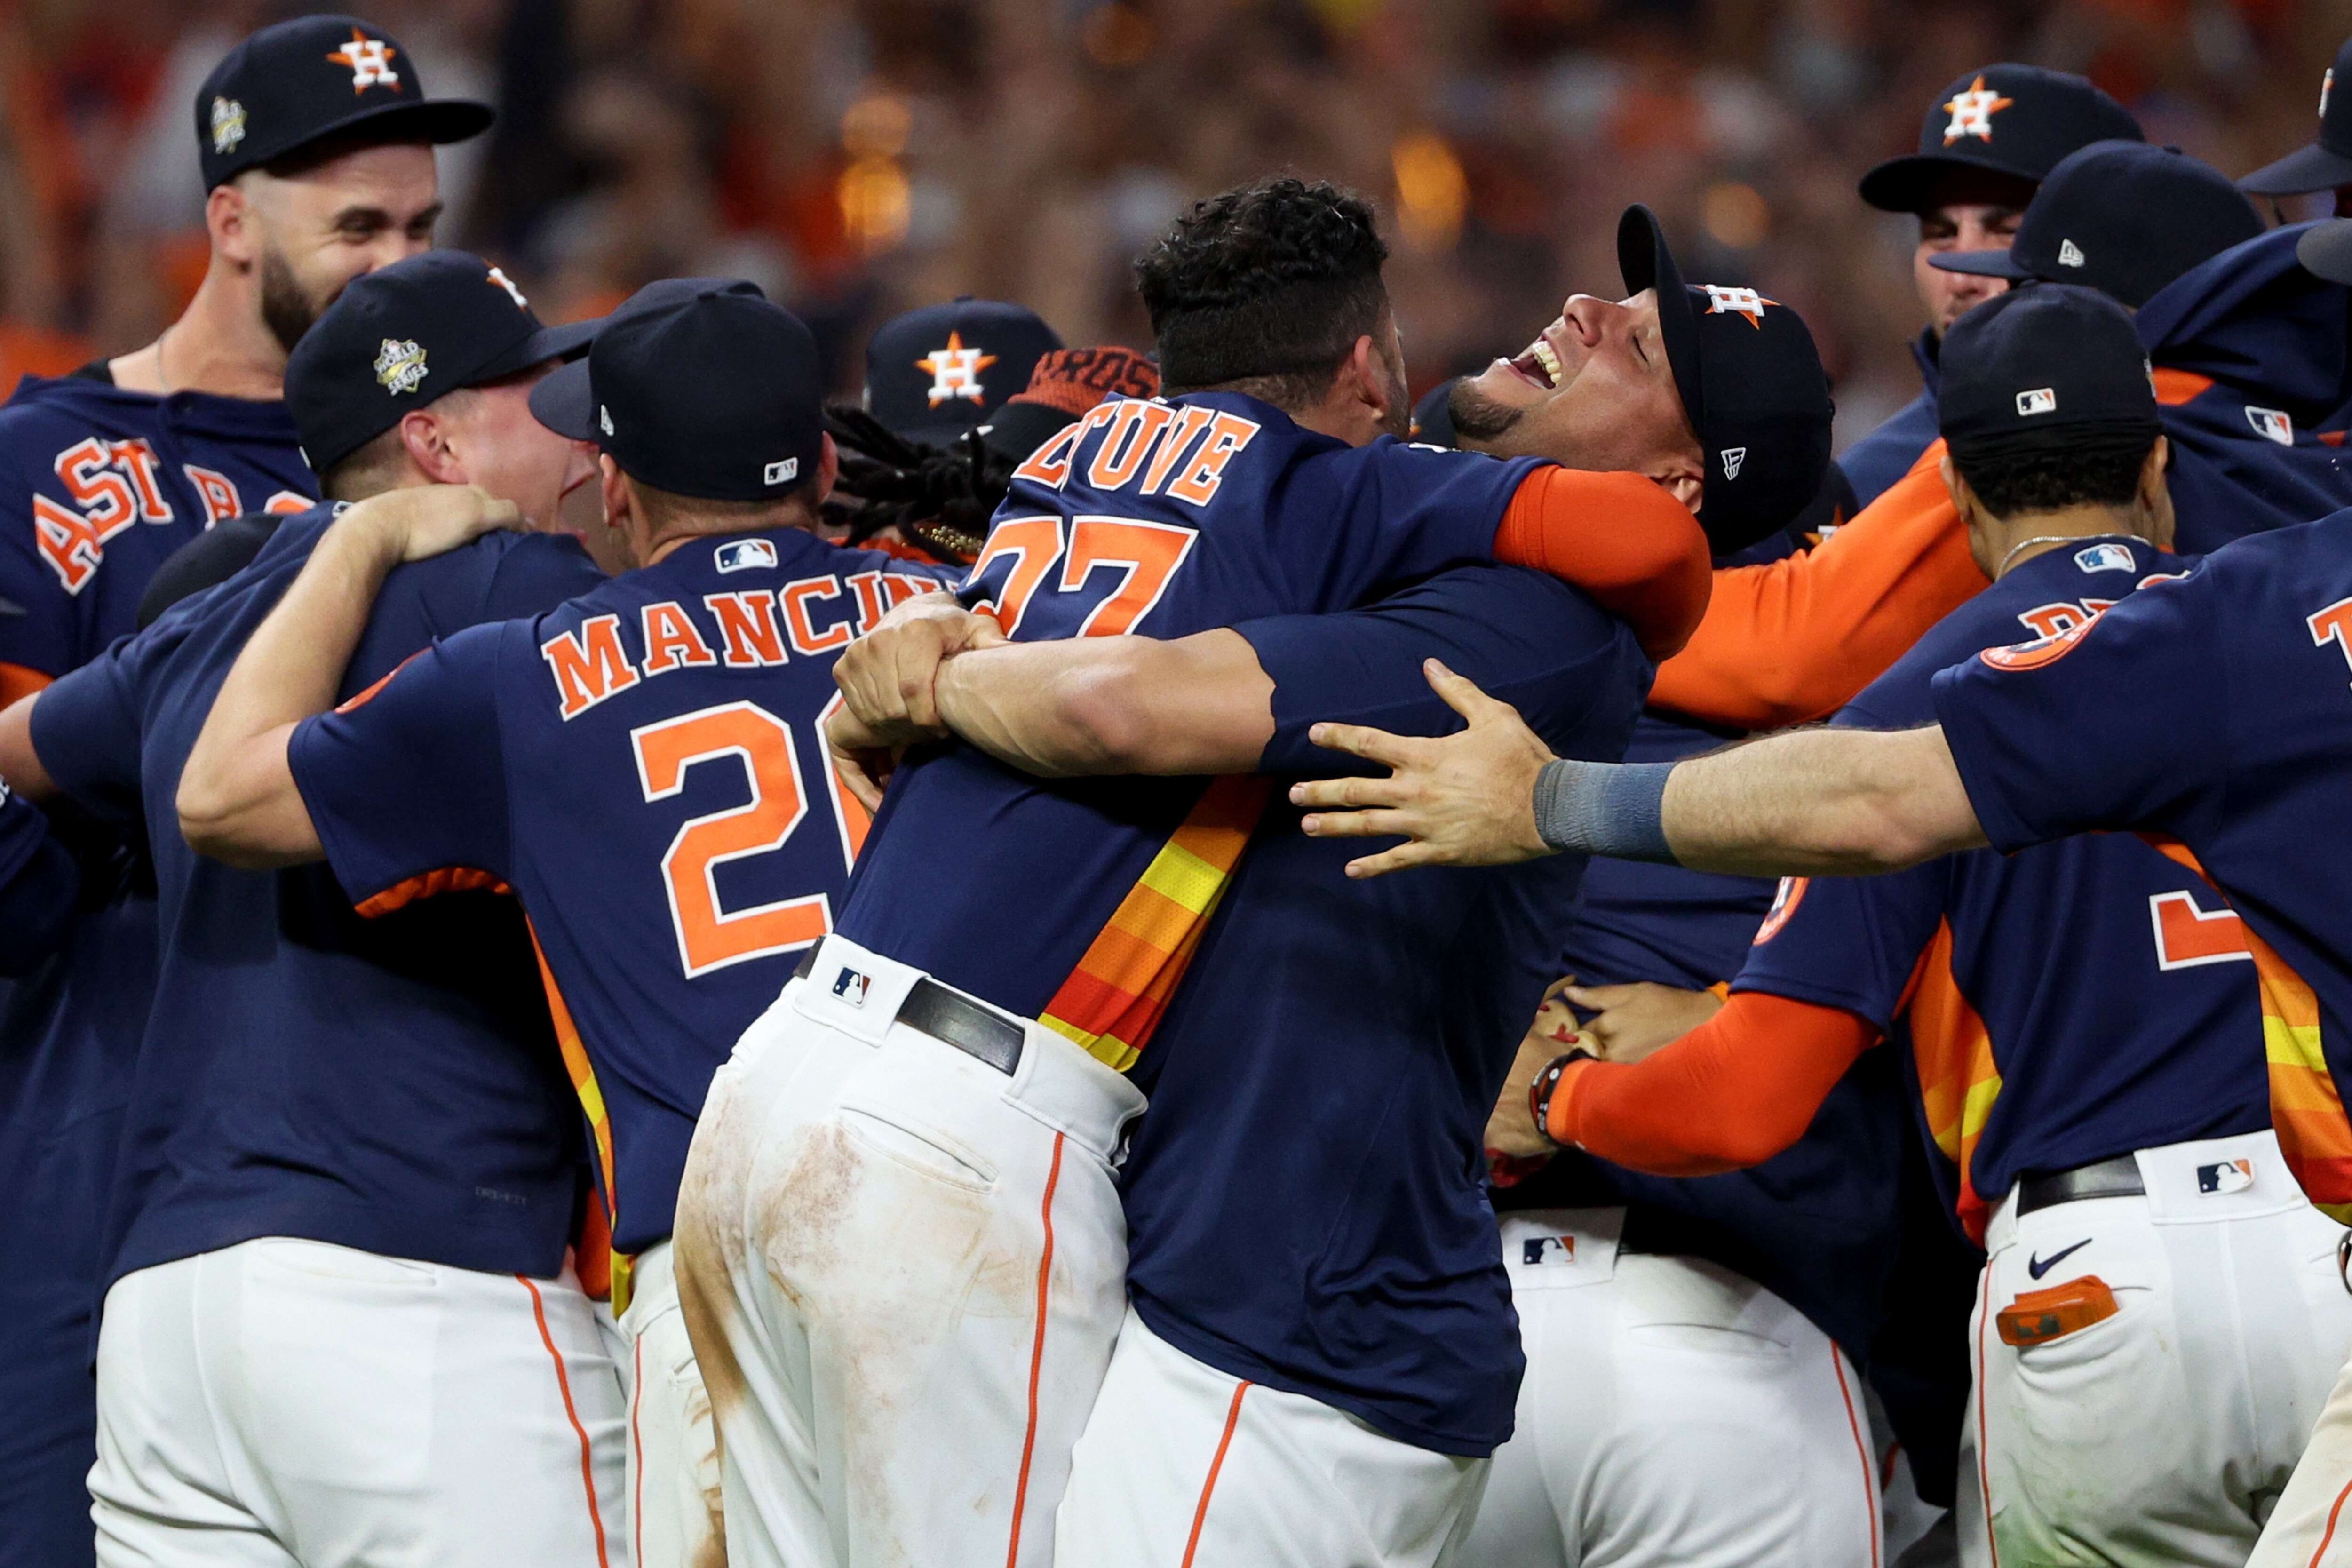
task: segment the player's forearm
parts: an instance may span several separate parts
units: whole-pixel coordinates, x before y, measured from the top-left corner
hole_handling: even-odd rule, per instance
[[[30,725],[31,712],[38,693],[22,698],[0,710],[0,780],[13,792],[34,803],[46,802],[61,793],[42,765],[32,742]]]
[[[184,768],[176,801],[183,831],[193,848],[232,864],[262,868],[317,858],[320,847],[289,768],[289,747],[293,729],[301,720],[330,709],[383,581],[403,558],[400,540],[377,528],[365,510],[355,508],[328,531],[283,598],[249,639],[224,683]]]
[[[1217,774],[1253,771],[1273,733],[1272,687],[1247,642],[1234,632],[1222,630],[1170,641],[1129,637],[1015,644],[960,654],[942,662],[933,689],[940,718],[955,733],[1006,764],[1039,776]]]
[[[1753,876],[1874,874],[1903,868],[1937,855],[1982,846],[1986,842],[1939,728],[1886,733],[1848,730],[1811,730],[1777,736],[1677,764],[1666,777],[1659,805],[1662,834],[1676,863],[1696,869]]]
[[[1710,560],[1704,533],[1688,510],[1658,484],[1638,474],[1589,472],[1546,466],[1535,468],[1516,493],[1500,525],[1494,546],[1496,560],[1533,569],[1580,587],[1632,627],[1651,658],[1664,658],[1685,646],[1706,612],[1711,588]]]
[[[1759,993],[1738,993],[1712,1018],[1637,1063],[1580,1062],[1572,1065],[1550,1098],[1546,1132],[1549,1138],[1636,1171],[1687,1178],[1747,1168],[1774,1157],[1801,1138],[1832,1089],[1876,1037],[1876,1029],[1851,1014]]]

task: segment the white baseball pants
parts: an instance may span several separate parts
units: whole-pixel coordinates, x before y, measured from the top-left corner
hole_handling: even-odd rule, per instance
[[[2344,1230],[2308,1205],[2268,1131],[2141,1151],[2136,1156],[2147,1195],[2082,1199],[2017,1215],[2014,1193],[1997,1205],[1987,1228],[1988,1259],[1970,1338],[1977,1381],[1971,1406],[1978,1507],[1961,1509],[1963,1561],[1981,1568],[2086,1563],[2240,1566],[2288,1484],[2352,1343],[2352,1300],[2337,1274],[2336,1244]],[[2014,1347],[1999,1337],[1997,1315],[2021,1295],[2089,1276],[2106,1284],[2117,1306],[2115,1314],[2044,1342]],[[2304,1568],[2320,1537],[2315,1529],[2303,1542],[2286,1518],[2264,1536],[2264,1561]]]
[[[1471,1563],[1540,1568],[1876,1568],[1883,1556],[1875,1458],[1860,1378],[1825,1334],[1773,1293],[1731,1271],[1694,1258],[1621,1253],[1622,1208],[1534,1210],[1501,1215],[1503,1245],[1528,1363],[1512,1439],[1499,1450],[1465,1559]]]
[[[569,1273],[548,1281],[394,1259],[315,1241],[267,1237],[134,1272],[114,1284],[104,1303],[98,1356],[98,1459],[89,1478],[101,1568],[613,1568],[628,1561],[620,1532],[624,1421],[621,1383],[600,1341],[589,1302]]]
[[[626,1531],[635,1568],[722,1568],[727,1560],[721,1512],[718,1452],[709,1404],[680,1310],[670,1242],[665,1240],[635,1258],[628,1306],[614,1327],[618,1342],[614,1353],[627,1396]]]
[[[727,1548],[736,1568],[1040,1568],[1051,1560],[1053,1512],[1124,1313],[1125,1231],[1111,1162],[1142,1097],[1125,1079],[1045,1026],[1026,1022],[1019,1066],[1010,1077],[955,1047],[893,1020],[919,973],[836,937],[824,939],[813,975],[861,977],[859,985],[794,982],[745,1035],[710,1088],[682,1184],[675,1247],[681,1296],[719,1434]]]
[[[1435,1453],[1391,1438],[1360,1419],[1311,1398],[1245,1382],[1202,1363],[1157,1336],[1130,1310],[1076,1456],[1056,1522],[1055,1549],[1059,1568],[1202,1568],[1228,1564],[1282,1564],[1286,1568],[1427,1568],[1482,1561],[1461,1552],[1491,1461]]]

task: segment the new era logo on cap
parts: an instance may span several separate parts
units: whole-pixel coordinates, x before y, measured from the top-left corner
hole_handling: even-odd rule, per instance
[[[2053,413],[2058,405],[2054,388],[2043,387],[2019,392],[2016,395],[2015,404],[2017,414],[2021,417]]]
[[[2069,237],[2062,240],[2057,258],[2060,265],[2071,268],[2080,268],[2085,265],[2085,256],[2082,249]]]
[[[1747,456],[1748,448],[1744,446],[1722,449],[1719,454],[1726,480],[1737,480]]]

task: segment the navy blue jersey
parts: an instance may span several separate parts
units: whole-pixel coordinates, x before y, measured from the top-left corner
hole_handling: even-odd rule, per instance
[[[2010,857],[1988,849],[1941,858],[1889,877],[1790,879],[1735,984],[1854,1013],[1904,1044],[1946,1200],[1970,1238],[1980,1240],[1989,1210],[2026,1173],[2063,1171],[2147,1147],[2258,1130],[2270,1121],[2253,963],[2239,920],[2198,875],[2129,835],[2092,835],[2037,847]],[[1943,622],[1837,718],[1839,726],[1899,730],[1934,721],[1930,688],[1937,671],[1983,649],[2079,628],[2152,579],[2162,584],[2187,564],[2125,535],[2058,548],[2023,563]]]
[[[468,1268],[551,1276],[561,1266],[582,1169],[580,1139],[517,913],[488,895],[391,927],[364,926],[324,868],[252,873],[194,856],[179,833],[174,795],[185,759],[235,657],[306,560],[334,510],[323,506],[289,521],[247,573],[173,612],[44,691],[32,712],[33,741],[47,770],[78,804],[118,822],[144,824],[154,850],[162,941],[155,1004],[131,1076],[100,1275],[101,1289],[124,1273],[264,1236],[292,1236]],[[558,603],[602,578],[572,540],[497,533],[448,555],[399,569],[387,583],[344,681],[347,691],[369,685],[446,631]]]
[[[1019,468],[963,596],[994,614],[1015,641],[1129,632],[1172,638],[1257,617],[1346,610],[1453,563],[1489,561],[1507,503],[1534,465],[1382,440],[1360,448],[1307,431],[1272,406],[1236,394],[1102,404]],[[844,936],[1024,1016],[1035,1017],[1124,1070],[1147,1043],[1265,800],[1262,780],[1030,778],[961,744],[894,777],[840,920]]]
[[[2250,969],[2260,998],[2262,1035],[2239,1025],[2248,1061],[2267,1060],[2272,1115],[2286,1158],[2313,1200],[2339,1220],[2352,1221],[2352,1128],[2345,1119],[2343,1089],[2352,1079],[2352,941],[2339,895],[2352,864],[2344,822],[2352,815],[2352,510],[2307,525],[2246,539],[2209,555],[2181,580],[2153,583],[2095,618],[2015,647],[1990,648],[1934,676],[1933,704],[1973,806],[1994,848],[2007,853],[2089,830],[2131,830],[2158,837],[2197,861],[2240,916],[2252,963],[2210,965],[2234,983]],[[2175,929],[2215,932],[2221,910],[2210,890],[2189,886],[2195,921]]]
[[[26,376],[0,412],[0,595],[24,613],[0,617],[0,661],[54,677],[79,666],[132,626],[136,605],[149,577],[167,555],[216,522],[249,510],[297,510],[311,506],[317,484],[299,451],[293,422],[281,405],[184,392],[158,396],[79,377],[52,379]]]
[[[1582,861],[1562,856],[1502,870],[1444,869],[1353,882],[1340,869],[1361,848],[1298,833],[1295,809],[1276,804],[1259,825],[1218,906],[1185,981],[1133,1075],[1149,1098],[1124,1170],[1133,1305],[1154,1331],[1211,1366],[1338,1405],[1402,1440],[1447,1453],[1483,1455],[1508,1436],[1521,1362],[1484,1184],[1483,1129],[1572,914]],[[1652,673],[1632,634],[1574,589],[1509,567],[1455,569],[1365,611],[1245,623],[1239,627],[1275,681],[1276,734],[1261,761],[1268,773],[1321,776],[1344,761],[1305,742],[1308,724],[1330,718],[1432,735],[1459,724],[1429,689],[1420,662],[1433,654],[1519,709],[1557,752],[1601,760],[1620,757]]]
[[[155,913],[143,844],[60,810],[60,831],[86,871],[45,956],[0,1003],[0,1254],[15,1260],[0,1285],[0,1314],[21,1336],[0,1373],[0,1404],[14,1413],[0,1443],[0,1559],[15,1545],[43,1564],[89,1560],[91,1537],[83,1475],[90,1461],[94,1416],[85,1360],[100,1229],[125,1090],[154,981]],[[132,626],[133,609],[154,565],[180,544],[238,509],[306,507],[316,488],[282,405],[188,393],[160,396],[119,389],[99,379],[26,377],[0,412],[0,686],[16,688],[76,668]]]
[[[1923,329],[1910,347],[1923,382],[1920,395],[1842,453],[1836,460],[1853,489],[1857,510],[1867,505],[1906,475],[1939,435],[1939,341],[1930,329]]]
[[[688,1144],[711,1078],[742,1032],[781,993],[797,955],[826,933],[867,823],[829,763],[820,721],[837,699],[831,670],[838,652],[898,598],[948,586],[949,574],[785,528],[689,540],[656,563],[608,581],[551,613],[451,637],[409,664],[366,701],[304,722],[290,746],[294,773],[338,879],[362,909],[382,912],[427,891],[493,879],[516,890],[530,921],[566,1059],[593,1129],[615,1247],[630,1257],[669,1236]]]

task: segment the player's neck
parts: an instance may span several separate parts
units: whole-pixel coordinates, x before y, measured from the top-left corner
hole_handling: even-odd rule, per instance
[[[128,390],[159,394],[191,390],[228,397],[268,401],[281,398],[286,358],[284,348],[261,319],[257,279],[238,274],[216,257],[188,308],[153,343],[109,363],[116,384]]]
[[[2115,535],[2143,537],[2131,509],[2093,504],[2050,510],[2017,513],[2000,521],[1980,513],[1971,519],[1971,547],[1979,566],[1995,580],[2028,561],[2078,539]]]

